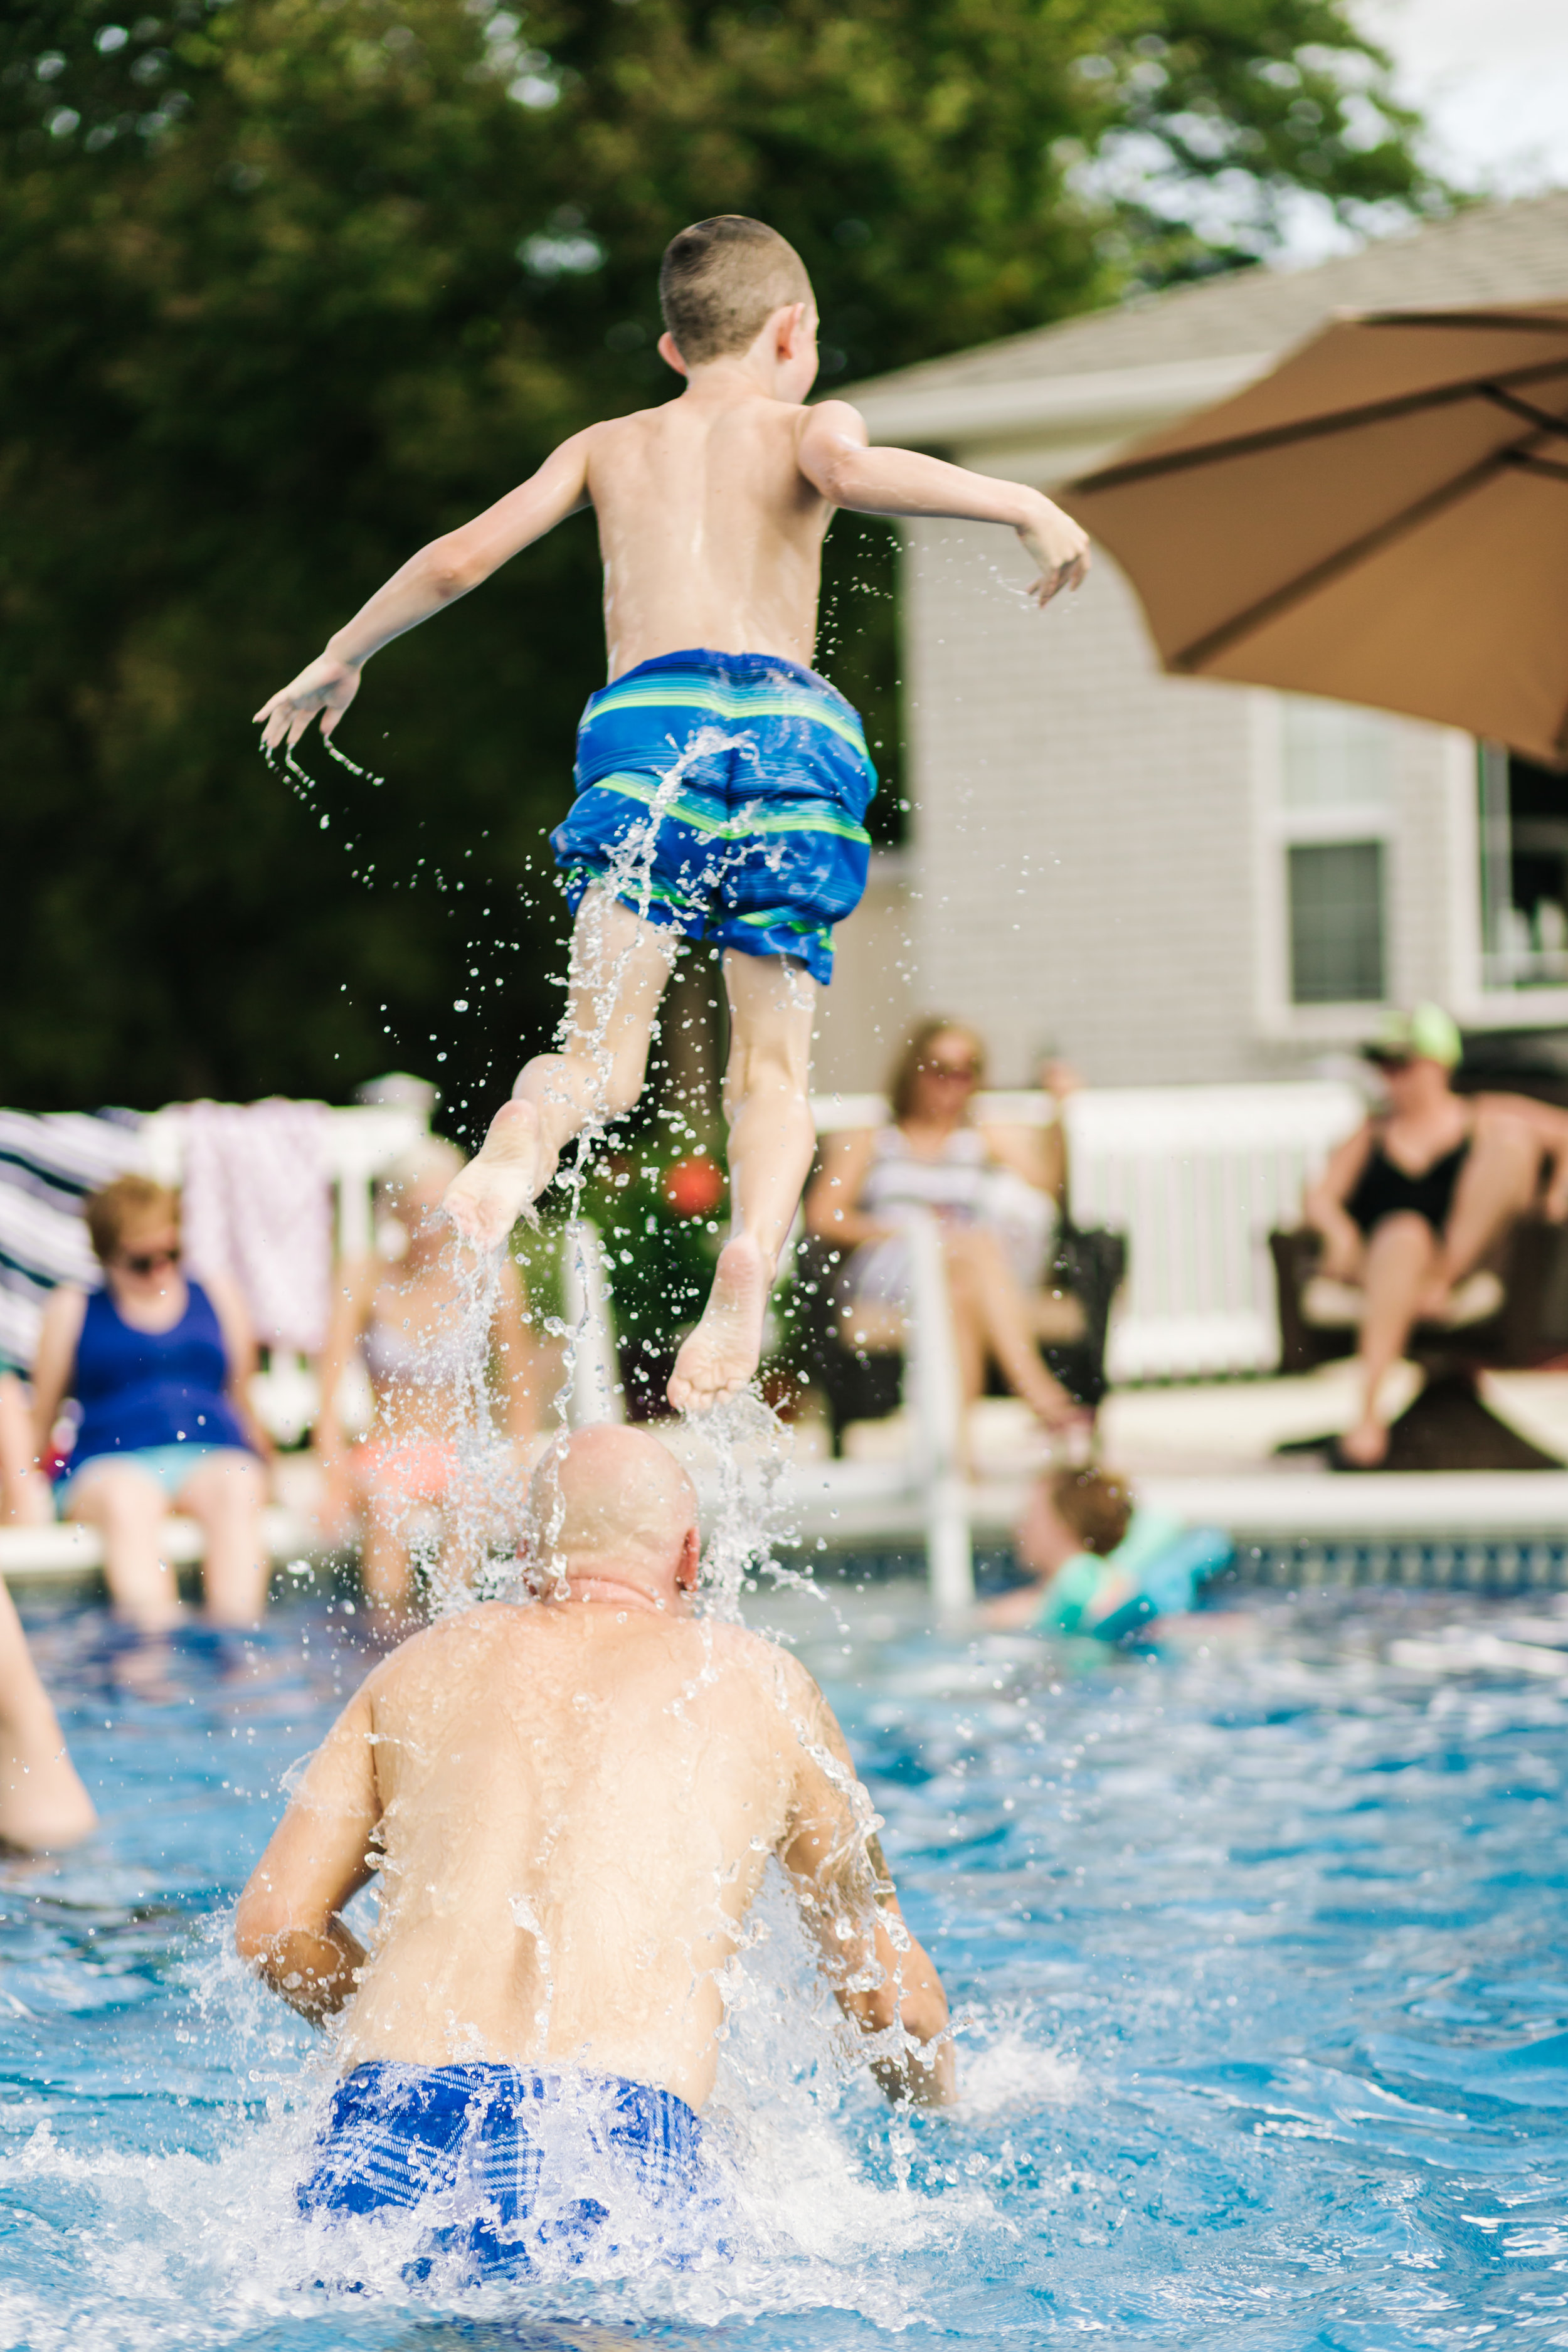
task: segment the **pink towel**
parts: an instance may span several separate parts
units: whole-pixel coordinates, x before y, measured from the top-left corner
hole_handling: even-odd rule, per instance
[[[328,1146],[330,1113],[323,1104],[275,1098],[247,1106],[200,1102],[187,1107],[182,1124],[184,1171],[183,1233],[187,1261],[196,1276],[227,1276],[243,1291],[260,1344],[315,1354],[323,1344],[328,1311],[332,1236]]]

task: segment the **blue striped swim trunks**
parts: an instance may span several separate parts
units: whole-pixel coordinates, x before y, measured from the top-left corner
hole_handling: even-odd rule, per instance
[[[354,2067],[336,2087],[310,2174],[296,2191],[301,2214],[329,2218],[418,2213],[405,2277],[426,2279],[438,2262],[448,2278],[528,2277],[575,2269],[689,2264],[727,2253],[721,2232],[727,2212],[698,2116],[687,2103],[665,2088],[571,2071],[536,2073],[493,2062],[428,2068],[377,2061]]]
[[[777,656],[698,649],[662,656],[636,667],[589,698],[579,728],[573,811],[551,836],[574,911],[592,883],[656,924],[752,955],[797,957],[822,985],[832,977],[831,927],[854,909],[865,890],[870,840],[862,822],[877,782],[859,719],[847,699],[816,672]]]

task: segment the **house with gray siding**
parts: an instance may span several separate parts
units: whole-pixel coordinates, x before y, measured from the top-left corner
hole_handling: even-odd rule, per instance
[[[903,527],[900,590],[909,841],[879,856],[865,905],[842,930],[839,974],[826,1002],[817,1058],[819,1084],[849,1091],[879,1085],[890,1046],[913,1012],[938,1008],[971,1021],[990,1038],[998,1081],[1023,1083],[1043,1047],[1064,1053],[1098,1086],[1285,1078],[1367,1034],[1386,1003],[1436,997],[1469,1028],[1568,1028],[1568,780],[1447,730],[1328,702],[1162,674],[1131,587],[1101,550],[1085,588],[1039,614],[1026,603],[1026,562],[1005,532],[941,520]],[[1479,209],[1296,273],[1258,269],[1154,296],[853,387],[875,441],[919,447],[1049,490],[1112,459],[1129,441],[1243,387],[1340,310],[1568,299],[1568,192]],[[1455,595],[1485,595],[1485,582],[1455,581]]]

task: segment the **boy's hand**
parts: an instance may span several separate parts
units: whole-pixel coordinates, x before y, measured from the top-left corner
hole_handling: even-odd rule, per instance
[[[1038,498],[1038,513],[1016,528],[1021,542],[1041,569],[1026,593],[1042,609],[1063,587],[1078,588],[1086,575],[1090,564],[1089,543],[1087,532],[1044,495]]]
[[[279,691],[255,715],[256,722],[263,724],[263,745],[272,751],[285,741],[291,751],[318,712],[321,715],[321,736],[329,738],[358,691],[362,670],[324,653],[284,688]]]

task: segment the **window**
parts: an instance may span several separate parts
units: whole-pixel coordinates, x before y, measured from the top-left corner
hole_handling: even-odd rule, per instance
[[[1395,732],[1388,720],[1376,713],[1304,698],[1280,697],[1278,830],[1283,853],[1289,1003],[1298,1006],[1378,1003],[1386,993],[1387,839],[1393,831]]]
[[[1384,995],[1383,844],[1366,843],[1292,845],[1288,849],[1291,1001],[1298,1004],[1381,1001]]]
[[[1495,745],[1482,745],[1479,755],[1483,983],[1488,991],[1524,991],[1568,985],[1568,775],[1552,772]]]

